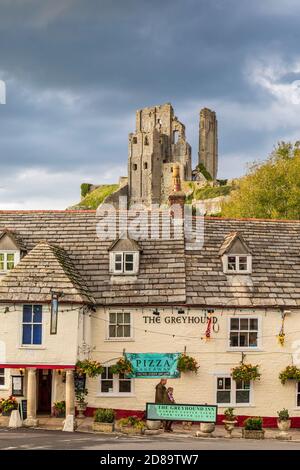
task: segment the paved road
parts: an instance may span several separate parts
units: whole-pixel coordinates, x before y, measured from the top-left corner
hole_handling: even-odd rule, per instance
[[[281,442],[274,439],[268,439],[261,441],[234,439],[229,440],[225,439],[202,439],[176,435],[160,437],[154,436],[129,437],[97,435],[77,432],[72,434],[59,431],[32,430],[26,429],[14,430],[6,429],[0,429],[0,450],[40,450],[44,449],[53,450],[172,450],[176,451],[183,450],[255,450],[259,449],[270,450],[300,450],[300,442]]]

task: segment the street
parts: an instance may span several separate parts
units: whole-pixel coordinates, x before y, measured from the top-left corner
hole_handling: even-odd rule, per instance
[[[213,439],[201,439],[194,437],[189,437],[180,435],[164,436],[152,436],[130,437],[103,435],[77,432],[73,433],[68,433],[60,431],[50,431],[26,429],[15,430],[5,429],[0,429],[0,450],[113,450],[173,450],[177,452],[180,450],[287,450],[300,450],[300,442],[284,442],[273,439],[267,439],[260,441],[256,440],[234,439],[229,440],[217,438]]]

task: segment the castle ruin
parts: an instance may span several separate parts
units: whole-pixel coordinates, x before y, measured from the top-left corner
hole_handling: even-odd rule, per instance
[[[203,108],[200,112],[199,129],[199,149],[198,156],[200,165],[202,164],[210,175],[213,180],[215,180],[217,176],[218,168],[218,134],[216,113],[207,108]]]

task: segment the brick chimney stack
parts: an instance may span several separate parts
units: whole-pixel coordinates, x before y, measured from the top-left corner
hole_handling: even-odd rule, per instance
[[[183,213],[186,196],[184,192],[181,189],[181,187],[180,168],[178,164],[174,164],[173,169],[173,175],[172,180],[173,178],[173,187],[172,191],[169,196],[169,204],[170,206],[179,205],[181,206],[181,218],[183,215]]]

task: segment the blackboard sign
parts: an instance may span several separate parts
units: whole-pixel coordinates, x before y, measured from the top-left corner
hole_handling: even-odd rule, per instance
[[[23,376],[11,376],[12,380],[12,395],[17,397],[24,396],[23,388],[24,378]]]
[[[86,376],[84,375],[80,375],[75,373],[74,376],[74,380],[75,392],[83,392],[85,388],[86,380]]]
[[[19,410],[22,421],[23,420],[27,419],[27,401],[26,399],[22,399],[19,404]]]

